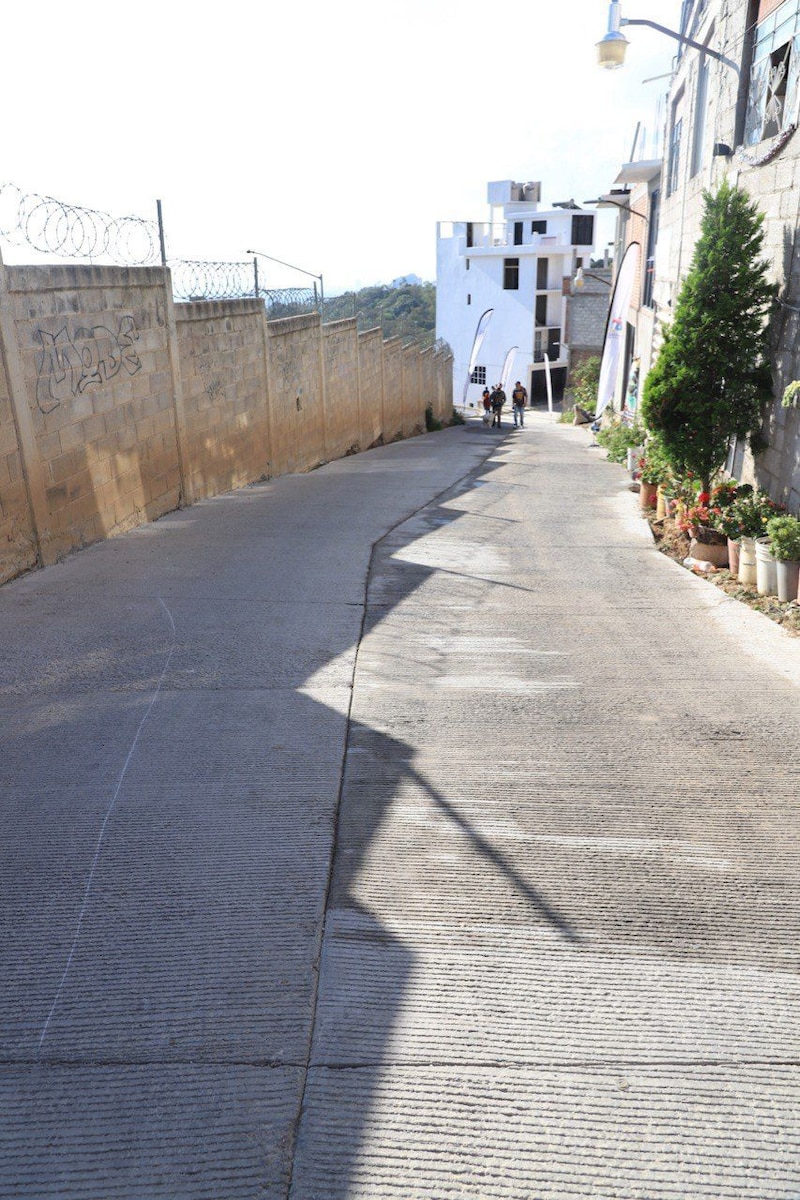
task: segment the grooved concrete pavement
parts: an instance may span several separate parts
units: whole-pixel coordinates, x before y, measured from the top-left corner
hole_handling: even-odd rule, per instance
[[[797,1199],[800,1194],[800,1027],[797,965],[800,642],[656,554],[622,473],[589,450],[586,434],[534,412],[521,433],[457,427],[203,503],[0,589],[0,780],[4,816],[0,895],[0,1196],[319,1200]]]

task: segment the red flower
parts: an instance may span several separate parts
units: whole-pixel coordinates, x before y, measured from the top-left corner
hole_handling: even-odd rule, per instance
[[[703,491],[698,494],[697,500],[700,505],[705,505],[709,503],[710,499],[710,493]]]

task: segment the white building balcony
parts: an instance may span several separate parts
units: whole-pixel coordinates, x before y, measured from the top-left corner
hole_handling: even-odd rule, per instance
[[[506,222],[490,223],[471,223],[471,235],[469,231],[458,238],[458,253],[477,257],[494,255],[500,249],[516,255],[538,255],[556,252],[567,253],[573,248],[566,232],[547,234],[533,233],[528,229],[523,229],[521,242],[515,239],[515,227],[521,222]]]

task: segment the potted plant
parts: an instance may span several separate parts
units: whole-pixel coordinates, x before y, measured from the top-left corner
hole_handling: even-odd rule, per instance
[[[697,497],[696,503],[685,509],[678,523],[680,528],[690,536],[689,556],[697,561],[708,562],[715,566],[725,566],[728,562],[727,538],[715,526],[715,521],[721,510],[710,505],[710,493],[700,492]]]
[[[737,499],[752,493],[752,485],[741,485],[734,479],[718,482],[711,490],[710,503],[714,514],[712,523],[720,535],[727,540],[728,566],[732,574],[738,575],[739,567],[739,540],[741,536],[740,521],[733,506]]]
[[[787,514],[772,517],[768,520],[766,529],[770,542],[770,548],[777,567],[777,594],[780,601],[785,602],[797,598],[800,578],[800,519]]]
[[[747,485],[741,485],[739,494],[734,502],[725,509],[724,518],[721,512],[716,519],[717,526],[730,537],[740,542],[740,556],[738,578],[741,583],[751,586],[757,582],[756,559],[756,539],[765,535],[767,523],[771,517],[778,515],[782,509],[765,494],[754,490]]]
[[[658,496],[658,488],[670,478],[670,464],[664,452],[663,446],[658,437],[651,434],[647,438],[644,452],[639,461],[638,471],[640,486],[640,504],[643,509],[651,509],[656,507]]]

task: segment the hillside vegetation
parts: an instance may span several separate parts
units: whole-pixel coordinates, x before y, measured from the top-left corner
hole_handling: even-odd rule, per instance
[[[381,326],[385,339],[399,337],[406,341],[413,341],[423,346],[431,345],[435,339],[435,315],[436,289],[433,283],[405,284],[400,286],[374,285],[325,300],[323,312],[325,323],[356,316],[359,331]]]

